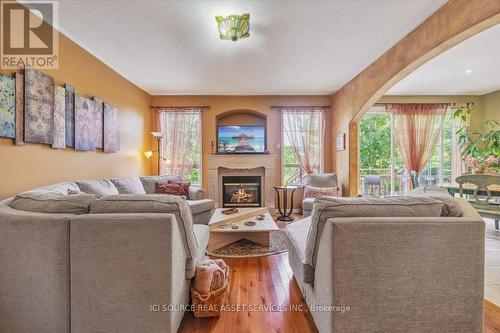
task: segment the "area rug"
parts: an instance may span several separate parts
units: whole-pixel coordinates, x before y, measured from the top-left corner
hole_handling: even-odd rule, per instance
[[[276,254],[287,251],[284,232],[283,230],[270,231],[270,247],[261,245],[245,239],[237,241],[211,252],[209,251],[207,255],[221,257],[256,257]]]

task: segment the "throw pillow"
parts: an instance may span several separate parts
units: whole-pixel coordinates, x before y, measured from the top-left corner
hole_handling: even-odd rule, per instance
[[[168,182],[163,184],[157,183],[155,185],[155,193],[166,194],[174,195],[183,197],[187,198],[187,197],[189,193],[189,189],[190,183],[184,183]]]
[[[323,187],[305,186],[304,191],[304,198],[316,198],[322,196],[336,196],[338,195],[338,191],[337,187]]]

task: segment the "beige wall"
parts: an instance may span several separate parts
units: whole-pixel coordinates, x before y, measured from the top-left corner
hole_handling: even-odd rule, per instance
[[[149,132],[150,124],[148,108],[151,96],[128,81],[70,40],[60,34],[59,43],[59,69],[42,71],[54,78],[56,85],[67,83],[75,87],[77,94],[87,97],[97,96],[118,108],[121,128],[121,151],[116,154],[105,154],[101,151],[95,152],[79,152],[69,148],[63,150],[53,149],[49,145],[29,144],[22,146],[15,146],[12,139],[0,138],[0,198],[5,198],[24,190],[44,185],[68,180],[150,174],[150,163],[146,161],[141,152],[149,146]],[[12,71],[1,70],[2,74],[12,75]]]
[[[482,96],[482,119],[483,123],[488,120],[495,120],[500,122],[500,90],[498,90]],[[480,128],[483,132],[485,131],[484,127]]]
[[[212,107],[203,113],[202,133],[202,152],[203,156],[202,163],[202,178],[203,185],[206,189],[208,183],[207,178],[207,170],[203,166],[206,165],[208,156],[211,152],[210,142],[216,140],[216,116],[225,112],[233,110],[251,110],[259,112],[267,117],[267,148],[271,154],[276,154],[277,158],[276,164],[280,166],[280,152],[275,145],[281,142],[281,134],[280,115],[278,109],[271,109],[270,105],[330,105],[331,100],[331,96],[324,96],[152,96],[152,104],[159,106],[178,106],[201,105],[208,105]],[[325,171],[332,171],[331,150],[331,132],[331,112],[327,112],[327,138],[324,149],[325,155]],[[250,116],[238,116],[234,117],[225,118],[225,121],[235,121],[242,120],[255,122],[258,121],[255,117]],[[153,173],[157,172],[156,160],[152,159],[151,169]],[[281,179],[281,168],[278,168],[276,175],[277,179]],[[156,148],[156,143],[152,139],[151,146]]]

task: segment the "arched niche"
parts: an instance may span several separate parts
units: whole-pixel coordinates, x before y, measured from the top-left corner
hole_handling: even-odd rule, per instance
[[[334,141],[337,136],[346,133],[346,145],[348,149],[338,151],[334,149],[333,158],[335,169],[344,194],[353,196],[358,194],[359,184],[359,121],[372,105],[391,87],[426,62],[468,38],[495,25],[500,23],[500,1],[496,0],[469,1],[463,0],[450,0],[420,25],[401,40],[332,96],[333,122],[332,137]]]
[[[267,115],[258,111],[254,110],[246,109],[237,109],[233,110],[229,110],[216,115],[216,125],[263,125],[267,127]]]

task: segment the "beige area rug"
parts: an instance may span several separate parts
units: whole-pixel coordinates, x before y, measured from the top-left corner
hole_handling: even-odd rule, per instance
[[[237,241],[211,252],[209,251],[207,255],[221,257],[254,257],[272,255],[287,251],[284,237],[284,231],[280,230],[270,231],[270,247],[261,245],[245,239]]]

